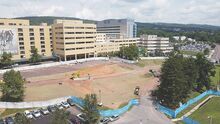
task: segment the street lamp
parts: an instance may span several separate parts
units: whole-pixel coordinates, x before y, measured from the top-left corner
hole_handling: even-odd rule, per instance
[[[212,124],[212,116],[208,116],[208,119],[210,119],[209,122],[209,124]]]

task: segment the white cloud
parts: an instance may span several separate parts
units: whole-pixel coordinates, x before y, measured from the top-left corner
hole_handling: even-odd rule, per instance
[[[89,19],[100,20],[111,18],[133,18],[137,21],[146,22],[163,22],[186,23],[195,23],[204,24],[220,25],[220,15],[219,17],[220,9],[220,0],[22,0],[22,2],[19,0],[0,0],[0,10],[1,12],[0,17],[8,17],[31,16],[36,16],[40,15],[47,16],[63,16],[83,18]]]

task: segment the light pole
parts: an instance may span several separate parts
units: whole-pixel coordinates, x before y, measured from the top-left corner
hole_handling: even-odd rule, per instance
[[[101,100],[102,102],[101,97],[101,90],[99,90],[100,104],[101,104]]]
[[[208,119],[210,119],[209,122],[209,124],[212,124],[212,116],[208,116]]]

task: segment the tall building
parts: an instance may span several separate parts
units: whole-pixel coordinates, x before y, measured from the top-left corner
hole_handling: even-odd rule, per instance
[[[60,57],[63,61],[80,59],[85,58],[95,57],[101,54],[119,51],[121,46],[128,46],[137,43],[137,38],[116,38],[112,39],[108,37],[106,33],[97,33],[96,24],[86,23],[80,20],[54,20],[54,24],[51,26],[47,26],[47,24],[43,23],[40,25],[29,25],[29,20],[11,19],[0,19],[0,56],[4,52],[12,53],[13,57],[12,59],[18,61],[28,61],[32,54],[30,49],[37,48],[39,54],[45,59],[50,59],[54,56]]]
[[[0,55],[4,52],[12,53],[13,57],[12,59],[16,61],[27,61],[31,56],[31,49],[33,48],[37,48],[39,53],[42,57],[46,59],[51,57],[52,55],[52,48],[53,46],[51,45],[52,41],[52,35],[51,26],[47,26],[45,23],[38,26],[33,26],[29,25],[29,20],[11,19],[0,19]]]
[[[140,38],[140,42],[138,44],[139,47],[143,47],[147,49],[147,52],[154,52],[156,50],[160,50],[165,53],[170,52],[173,50],[173,47],[170,45],[169,38],[163,37],[157,37],[157,35],[149,35],[143,34],[145,35],[141,35]]]
[[[105,33],[108,38],[112,39],[129,38],[135,38],[137,33],[137,26],[135,22],[133,21],[135,20],[129,19],[107,19],[109,20],[105,20],[97,22],[97,33]]]
[[[53,39],[54,51],[57,55],[61,57],[62,60],[72,60],[84,58],[94,57],[95,55],[95,51],[96,33],[96,25],[94,24],[83,23],[83,21],[77,20],[55,20],[53,26],[52,24],[53,32]]]

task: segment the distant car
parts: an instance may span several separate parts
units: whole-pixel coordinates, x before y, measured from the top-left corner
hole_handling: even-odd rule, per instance
[[[5,120],[6,124],[15,124],[15,122],[12,117],[9,117],[5,118]]]
[[[49,112],[47,108],[41,108],[40,111],[43,115],[45,115],[49,114]]]
[[[85,122],[88,120],[85,114],[81,113],[76,116],[82,121]]]
[[[59,110],[60,110],[64,109],[62,105],[59,103],[55,105]]]
[[[41,114],[39,110],[34,110],[32,113],[35,118],[37,118],[41,116]]]
[[[105,118],[101,119],[99,124],[108,124],[109,121],[110,123],[110,119],[108,118]]]
[[[26,110],[25,109],[24,114],[26,117],[26,118],[31,119],[33,118],[33,116],[30,111]]]
[[[117,115],[113,115],[115,116],[112,116],[109,118],[111,122],[114,121],[118,120],[119,118],[119,116]]]
[[[71,104],[70,105],[70,106],[74,106],[75,105],[72,99],[70,97],[68,100],[67,98],[67,103]]]
[[[52,105],[48,106],[49,113],[50,112],[55,112],[56,111],[56,107],[53,105]]]
[[[61,103],[64,108],[69,108],[70,106],[67,102],[63,102]]]
[[[0,119],[0,124],[5,124],[3,119]]]

